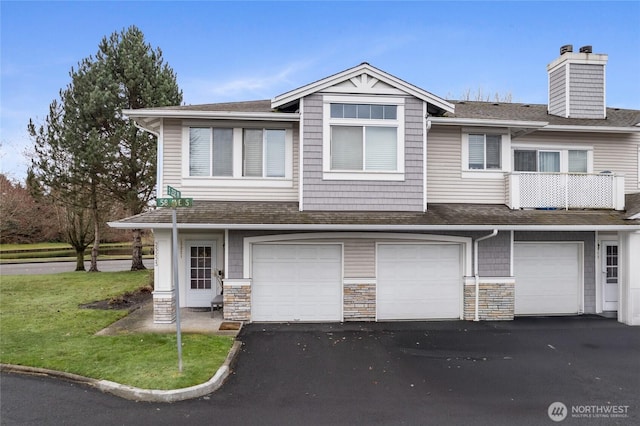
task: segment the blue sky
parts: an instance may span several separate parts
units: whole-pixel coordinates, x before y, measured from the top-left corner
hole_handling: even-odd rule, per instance
[[[492,2],[423,1],[403,2],[321,2],[111,1],[37,2],[1,0],[0,5],[0,172],[22,180],[29,162],[24,155],[33,145],[25,129],[30,118],[42,124],[51,102],[69,82],[68,71],[82,59],[96,53],[101,38],[131,25],[139,26],[152,46],[161,48],[166,62],[176,71],[186,104],[266,99],[359,64],[364,61],[448,100],[462,97],[464,93],[511,94],[513,102],[546,103],[547,83],[546,65],[558,56],[560,45],[573,44],[575,50],[584,45],[592,45],[594,53],[608,53],[607,78],[607,102],[609,106],[640,109],[640,1]]]

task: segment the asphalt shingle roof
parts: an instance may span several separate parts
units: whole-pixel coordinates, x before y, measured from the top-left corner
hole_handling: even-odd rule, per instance
[[[640,111],[616,108],[607,108],[607,117],[603,119],[580,119],[564,118],[548,114],[546,104],[502,103],[449,100],[455,105],[455,113],[446,113],[444,117],[473,119],[535,121],[547,122],[552,125],[619,127],[633,127],[640,122]],[[154,108],[158,110],[177,111],[213,111],[236,112],[279,112],[271,108],[271,100],[254,100],[252,101],[236,102],[175,106]]]
[[[547,113],[547,105],[541,104],[507,103],[501,103],[466,101],[449,101],[455,104],[455,114],[446,114],[445,117],[484,119],[528,121],[538,121],[547,122],[551,125],[621,127],[632,127],[640,122],[640,111],[616,108],[606,108],[607,117],[603,119],[579,119],[558,117]]]
[[[501,205],[447,204],[429,204],[427,212],[314,211],[299,211],[297,202],[235,202],[201,201],[195,200],[192,208],[179,208],[177,212],[178,222],[182,224],[251,225],[330,225],[379,226],[463,226],[468,228],[494,226],[640,226],[640,220],[627,220],[628,213],[611,210],[513,210]],[[171,224],[171,209],[161,208],[118,221],[123,224]]]

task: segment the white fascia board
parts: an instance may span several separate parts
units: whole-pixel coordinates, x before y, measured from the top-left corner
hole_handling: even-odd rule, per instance
[[[357,66],[288,92],[277,96],[272,99],[272,107],[276,108],[309,95],[323,90],[342,82],[358,76],[364,72],[376,78],[377,79],[444,110],[453,113],[455,110],[455,106],[447,101],[376,68],[366,63]]]
[[[209,119],[244,120],[261,121],[275,121],[296,122],[301,118],[299,113],[256,112],[206,111],[190,111],[168,110],[122,110],[124,114],[134,119],[145,118],[169,118],[192,119],[200,119],[204,118]]]
[[[204,224],[186,223],[178,223],[177,228],[187,230],[211,230],[215,229],[244,230],[275,230],[279,231],[288,230],[335,231],[465,231],[482,231],[487,230],[512,231],[629,231],[640,230],[640,224],[628,225],[498,225],[357,225],[323,224],[221,224],[208,223]],[[110,227],[121,229],[172,229],[172,223],[131,223],[107,222]]]
[[[515,128],[530,128],[541,129],[548,125],[548,122],[532,121],[501,120],[485,119],[456,118],[438,117],[430,117],[432,116],[426,118],[433,123],[432,124],[443,125],[470,126],[506,127]]]
[[[617,127],[595,126],[564,125],[548,125],[539,130],[548,131],[556,131],[581,132],[604,133],[640,133],[640,127]]]

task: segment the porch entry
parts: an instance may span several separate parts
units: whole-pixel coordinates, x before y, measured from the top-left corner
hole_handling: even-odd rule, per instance
[[[214,241],[190,241],[186,243],[186,252],[187,256],[186,271],[187,276],[185,281],[186,291],[186,307],[210,307],[212,299],[219,292],[215,275],[216,271],[216,245]]]
[[[602,277],[601,277],[603,300],[603,311],[618,311],[618,295],[619,273],[618,243],[613,241],[604,241],[601,246],[601,256],[602,266],[601,271]]]

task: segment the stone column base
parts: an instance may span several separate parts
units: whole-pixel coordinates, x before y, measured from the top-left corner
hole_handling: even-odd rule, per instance
[[[250,279],[225,279],[223,282],[223,316],[225,320],[236,321],[251,321],[251,283]]]
[[[478,306],[479,320],[513,320],[514,316],[515,296],[514,286],[516,281],[512,278],[480,278],[479,289],[479,301]],[[469,278],[465,281],[464,292],[464,320],[475,320],[475,279]]]
[[[159,324],[173,324],[176,320],[176,303],[173,291],[153,291],[153,313],[154,323]]]
[[[345,279],[343,287],[343,313],[344,321],[374,321],[376,318],[376,281],[371,279]]]

